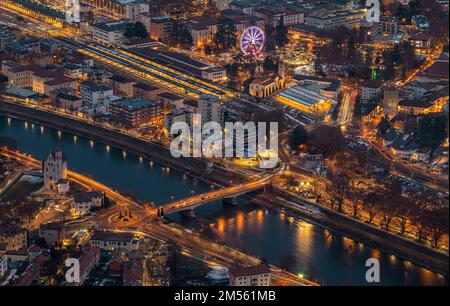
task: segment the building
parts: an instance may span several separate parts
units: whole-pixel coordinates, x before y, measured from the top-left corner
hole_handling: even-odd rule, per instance
[[[90,213],[92,208],[99,208],[103,207],[104,203],[104,198],[105,198],[104,194],[98,191],[90,191],[86,192],[79,192],[74,195],[74,199],[73,208],[76,215],[84,215]]]
[[[133,85],[133,97],[138,98],[143,98],[151,100],[156,100],[157,94],[161,93],[161,89],[157,87],[148,84],[142,83],[138,83]]]
[[[145,27],[151,39],[158,41],[165,42],[169,42],[172,36],[173,24],[174,23],[173,19],[167,16],[155,16],[151,14],[142,14],[140,17],[140,21]]]
[[[81,65],[71,64],[66,64],[64,67],[64,75],[71,78],[78,79],[82,78],[83,74],[83,68]]]
[[[107,113],[111,102],[120,98],[114,96],[113,89],[109,87],[104,85],[100,85],[92,81],[87,81],[80,84],[80,94],[82,101],[83,112],[91,116],[93,116]]]
[[[96,246],[103,250],[112,251],[121,248],[129,251],[138,249],[140,242],[140,240],[134,237],[134,235],[130,233],[120,233],[96,231],[92,236],[90,240],[90,246]]]
[[[296,74],[298,75],[293,76],[293,83],[297,85],[301,85],[310,89],[318,92],[322,95],[335,99],[337,98],[340,91],[341,85],[341,81],[333,79],[317,77],[306,75],[302,75]]]
[[[365,14],[363,10],[356,10],[352,11],[347,11],[331,12],[327,14],[323,14],[319,13],[312,15],[307,16],[305,19],[305,24],[308,26],[317,28],[322,29],[334,29],[343,26],[350,28],[358,26],[362,21]]]
[[[27,268],[25,271],[25,273],[16,280],[15,283],[16,286],[30,286],[36,281],[39,276],[42,269],[43,269],[44,265],[50,258],[51,257],[45,254],[42,254],[37,257],[34,260]]]
[[[13,224],[0,224],[0,243],[6,244],[5,249],[7,251],[16,251],[26,249],[28,248],[28,231],[25,229]]]
[[[8,268],[8,264],[6,255],[0,254],[0,279],[1,279],[6,275]]]
[[[131,38],[133,39],[129,39],[123,43],[122,44],[122,48],[128,49],[151,48],[157,47],[159,46],[159,42],[153,39],[149,38]]]
[[[64,195],[70,190],[70,180],[68,179],[62,179],[58,181],[57,185],[58,193]]]
[[[77,97],[77,96],[65,93],[60,93],[56,95],[55,100],[55,106],[71,112],[78,112],[82,110],[83,101],[81,97]]]
[[[225,108],[224,104],[218,97],[211,95],[203,95],[199,101],[198,106],[198,112],[201,116],[202,124],[213,121],[213,122],[217,122],[223,126],[224,122],[224,112]]]
[[[93,24],[88,26],[88,33],[92,36],[92,40],[97,43],[102,44],[109,47],[121,45],[125,40],[125,36],[124,35],[128,25],[128,23],[124,21],[108,21],[106,22],[101,22]]]
[[[88,277],[93,268],[97,266],[99,264],[100,256],[100,248],[96,247],[89,247],[81,257],[79,260],[80,266],[80,281],[79,285],[83,285],[83,284]]]
[[[50,246],[55,244],[62,243],[62,242],[65,237],[65,224],[61,222],[55,222],[51,223],[41,224],[40,228],[39,229],[39,237],[44,238],[48,246]]]
[[[217,18],[204,16],[194,16],[189,19],[186,23],[186,25],[192,37],[194,46],[201,47],[208,45],[211,45],[213,41],[218,29],[219,21]]]
[[[80,3],[92,8],[94,10],[99,14],[115,19],[127,19],[135,22],[140,14],[145,13],[149,11],[149,5],[147,1],[139,0],[80,0]]]
[[[198,107],[198,101],[196,100],[190,99],[183,101],[183,106],[182,108],[186,109],[188,111],[193,113],[197,113]]]
[[[186,55],[177,52],[173,52],[157,50],[153,50],[146,48],[147,49],[135,50],[129,52],[143,57],[153,62],[159,63],[164,62],[164,65],[193,77],[198,77],[216,83],[222,83],[227,80],[226,69],[222,67],[218,67],[201,61]]]
[[[421,72],[417,74],[416,79],[417,81],[422,82],[437,83],[445,81],[448,85],[449,75],[449,61],[448,56],[442,55],[439,58],[435,59],[434,63],[428,68]]]
[[[124,263],[127,259],[127,254],[126,250],[120,248],[115,250],[109,262],[109,265],[108,269],[109,275],[114,276],[122,276],[123,270],[123,265]]]
[[[23,88],[29,88],[37,93],[44,94],[49,96],[52,91],[59,89],[77,89],[78,85],[77,81],[71,78],[66,77],[62,72],[48,70],[38,66],[18,66],[7,63],[2,66],[2,71],[8,78],[8,84],[10,87]]]
[[[363,84],[362,84],[360,92],[360,98],[363,103],[368,103],[366,102],[377,100],[381,97],[382,93],[382,90],[380,82],[376,81],[370,81]]]
[[[7,45],[9,45],[13,43],[16,39],[14,35],[6,25],[0,25],[0,52],[4,51]]]
[[[168,92],[164,92],[157,94],[156,99],[156,100],[162,103],[165,109],[175,109],[182,108],[183,106],[184,98],[175,94]]]
[[[171,112],[172,113],[166,114],[164,116],[164,129],[168,132],[166,133],[170,132],[170,129],[173,124],[177,122],[187,123],[191,128],[192,126],[193,112],[190,111],[184,108],[179,108],[181,109],[176,109]]]
[[[117,75],[112,76],[109,81],[115,95],[127,98],[131,98],[133,97],[134,89],[133,87],[136,83],[133,79]]]
[[[306,88],[301,85],[297,85],[286,89],[280,92],[276,97],[277,100],[284,104],[289,105],[299,110],[311,115],[317,115],[322,116],[326,114],[330,109],[334,100],[324,95],[319,92]]]
[[[410,36],[409,40],[411,44],[415,49],[415,53],[418,54],[427,54],[431,46],[431,42],[432,38],[430,34],[427,32],[419,32]]]
[[[384,88],[383,93],[383,114],[389,117],[393,117],[396,116],[398,112],[399,94],[400,92],[398,88],[392,87],[388,87],[390,88]]]
[[[124,287],[125,286],[142,286],[143,284],[144,273],[143,269],[142,260],[138,259],[133,259],[128,261],[124,262],[123,267],[123,271],[122,278]]]
[[[51,152],[45,161],[43,161],[43,167],[44,185],[52,190],[56,191],[58,182],[63,179],[67,179],[67,161],[62,150],[57,149]]]
[[[136,0],[134,1],[127,1],[129,2],[125,4],[125,14],[124,18],[130,21],[135,22],[139,21],[141,14],[144,14],[149,12],[149,10],[150,6],[148,1],[144,0]]]
[[[260,264],[255,266],[243,267],[231,268],[229,271],[230,282],[230,286],[271,286],[271,271],[269,267],[265,264]]]
[[[111,115],[113,120],[124,126],[128,128],[136,128],[148,125],[155,124],[161,121],[162,117],[163,103],[156,101],[145,99],[121,99],[113,102],[110,106]]]
[[[425,114],[429,113],[432,107],[432,105],[426,101],[424,100],[403,100],[398,103],[398,111],[400,112],[404,112],[411,115]]]
[[[426,17],[422,15],[416,15],[411,17],[411,23],[416,29],[425,30],[429,28],[429,23]]]
[[[252,11],[252,15],[260,17],[265,19],[266,23],[274,27],[275,27],[280,23],[280,19],[282,19],[285,26],[289,26],[293,25],[302,24],[305,22],[305,15],[303,11],[293,9],[275,8],[264,7],[262,8],[258,8]]]

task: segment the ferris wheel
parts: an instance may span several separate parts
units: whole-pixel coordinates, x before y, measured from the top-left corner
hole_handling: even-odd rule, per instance
[[[262,29],[256,26],[251,26],[244,31],[241,37],[240,43],[242,52],[247,56],[249,55],[257,58],[262,50],[264,46],[265,40],[265,35]]]

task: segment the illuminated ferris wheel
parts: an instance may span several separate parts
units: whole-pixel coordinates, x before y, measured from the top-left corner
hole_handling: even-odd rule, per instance
[[[255,58],[258,58],[264,46],[265,41],[265,37],[264,33],[261,28],[255,26],[251,26],[244,31],[241,37],[240,43],[242,52],[247,56],[251,56]]]

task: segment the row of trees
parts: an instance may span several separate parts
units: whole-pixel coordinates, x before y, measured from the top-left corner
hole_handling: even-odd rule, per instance
[[[334,161],[334,167],[329,168],[327,176],[328,193],[333,197],[329,203],[331,208],[337,211],[365,221],[401,235],[406,235],[408,231],[413,231],[418,241],[424,243],[430,242],[431,246],[437,248],[443,236],[448,233],[448,220],[449,214],[448,205],[442,204],[439,199],[426,197],[423,193],[412,197],[403,196],[402,183],[398,181],[377,182],[377,189],[370,190],[358,185],[358,178],[364,179],[367,175],[368,163],[367,150],[345,151],[345,140],[339,128],[320,126],[309,132],[299,125],[289,137],[289,143],[292,149],[298,149],[300,145],[305,145],[319,151]],[[423,123],[429,128],[430,123]]]
[[[449,216],[448,205],[433,197],[428,197],[424,194],[420,193],[412,197],[403,196],[403,187],[401,182],[394,180],[390,180],[383,183],[377,182],[377,189],[368,190],[359,186],[354,178],[358,176],[358,171],[364,172],[367,165],[367,154],[362,152],[340,153],[335,157],[337,166],[334,171],[328,171],[328,179],[332,196],[332,200],[329,204],[331,208],[341,213],[345,213],[355,218],[363,220],[371,224],[376,225],[403,236],[409,231],[414,231],[417,241],[423,243],[430,242],[431,246],[437,248],[443,236],[448,233],[448,220]]]
[[[385,188],[378,191],[373,191],[363,194],[357,188],[347,188],[347,198],[350,203],[352,211],[351,213],[354,218],[361,218],[361,211],[367,212],[368,217],[367,222],[381,226],[386,230],[389,230],[403,236],[410,230],[415,232],[417,241],[423,243],[429,241],[432,247],[438,248],[442,237],[448,233],[449,222],[449,214],[448,205],[441,204],[435,199],[425,197],[422,193],[410,198],[403,196],[401,192],[402,186],[395,182],[386,184]]]

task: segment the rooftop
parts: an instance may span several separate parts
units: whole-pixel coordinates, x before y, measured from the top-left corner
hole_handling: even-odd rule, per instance
[[[152,106],[156,104],[155,102],[148,99],[120,99],[113,102],[112,101],[112,105],[119,105],[130,110],[134,110],[142,108],[149,106]]]
[[[131,233],[122,233],[106,232],[97,231],[92,235],[91,240],[105,241],[124,242],[130,242],[134,239],[134,235]]]
[[[93,24],[92,27],[98,28],[99,29],[103,31],[109,32],[118,31],[125,31],[127,27],[127,22],[121,21],[107,21],[105,22],[101,22]]]
[[[307,107],[311,107],[323,101],[329,100],[329,98],[321,94],[305,88],[301,85],[298,85],[284,90],[279,93],[280,96],[301,104]]]
[[[87,202],[88,202],[96,198],[103,197],[103,195],[101,192],[97,191],[89,191],[87,192],[81,192],[77,193],[74,195],[74,199],[76,203]]]
[[[272,273],[268,265],[264,264],[260,264],[258,265],[246,267],[239,267],[231,268],[228,273],[234,277],[249,276],[257,275],[266,274]]]

